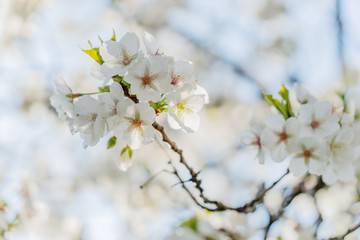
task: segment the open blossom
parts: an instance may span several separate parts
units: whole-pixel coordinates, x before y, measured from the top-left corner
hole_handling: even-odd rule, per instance
[[[120,40],[119,42],[115,41],[108,41],[104,42],[102,46],[99,47],[99,52],[104,62],[100,67],[100,71],[106,78],[110,78],[116,75],[124,76],[128,69],[134,64],[136,60],[140,58],[142,55],[139,51],[139,41],[137,37],[134,33],[126,33]]]
[[[326,166],[326,162],[328,151],[325,147],[314,138],[312,137],[304,137],[293,143],[291,145],[293,156],[290,162],[289,169],[295,176],[300,176],[304,174],[308,171],[312,174],[319,175],[322,173]]]
[[[302,105],[299,110],[298,118],[302,126],[302,132],[303,136],[315,136],[321,138],[325,137],[330,135],[339,129],[339,117],[332,112],[332,105],[328,102],[314,102],[316,103]]]
[[[124,100],[124,92],[120,85],[116,82],[114,82],[110,87],[110,92],[105,92],[99,95],[99,107],[98,114],[106,119],[107,125],[109,130],[112,130],[117,123],[118,123],[121,116],[117,112],[116,107],[118,103]]]
[[[51,105],[55,108],[57,112],[60,119],[65,120],[74,118],[75,114],[74,110],[72,94],[72,90],[70,88],[66,83],[63,78],[57,78],[54,83],[55,85],[55,92],[50,98]]]
[[[330,155],[328,164],[324,173],[322,177],[325,183],[330,184],[334,183],[338,179],[342,181],[348,181],[355,176],[355,170],[353,164],[356,157],[355,150],[355,145],[354,147],[353,142],[355,135],[353,129],[346,127],[339,130],[329,138],[327,142],[328,142],[330,151]]]
[[[169,66],[169,72],[171,79],[171,84],[174,89],[177,89],[182,87],[187,83],[192,85],[196,84],[195,83],[193,76],[193,66],[191,62],[179,61],[174,61],[176,62],[171,62]]]
[[[199,117],[197,113],[201,110],[205,102],[205,95],[197,95],[193,93],[191,86],[187,85],[185,87],[178,91],[173,92],[168,95],[166,99],[169,107],[168,112],[168,120],[169,124],[172,128],[177,129],[181,128],[188,132],[192,132],[196,131],[199,127],[200,121]]]
[[[277,115],[272,115],[267,119],[265,123],[265,127],[262,134],[262,138],[264,146],[270,151],[272,160],[279,162],[284,160],[289,154],[289,145],[297,136],[299,129],[299,123],[297,119],[293,117],[288,119],[285,121],[284,117],[280,115],[276,114]]]
[[[250,127],[250,129],[245,131],[241,134],[241,142],[248,146],[255,147],[257,151],[257,157],[260,163],[263,164],[264,164],[265,160],[265,150],[264,150],[262,141],[261,136],[263,129],[259,124],[255,123],[253,123]]]
[[[147,52],[149,56],[159,56],[163,55],[163,53],[160,49],[158,44],[155,38],[150,33],[146,32],[145,31],[143,39]]]
[[[105,125],[106,123],[104,118],[98,114],[98,100],[86,95],[79,98],[77,102],[75,102],[75,110],[78,115],[74,122],[75,129],[79,132],[84,141],[83,144],[84,148],[95,145],[104,134],[105,132]]]
[[[118,125],[114,130],[114,135],[121,141],[123,141],[133,149],[137,149],[143,144],[151,142],[154,138],[154,129],[151,124],[155,121],[155,113],[154,109],[150,107],[148,103],[140,103],[136,104],[129,99],[124,99],[124,101],[119,102],[117,105],[117,112],[122,114],[121,120]]]
[[[171,87],[171,82],[170,77],[168,73],[168,62],[163,58],[159,56],[153,56],[148,59],[142,59],[137,62],[134,66],[130,68],[124,79],[127,82],[131,84],[130,90],[132,94],[136,94],[140,101],[152,101],[157,102],[161,100],[161,95],[170,91]]]

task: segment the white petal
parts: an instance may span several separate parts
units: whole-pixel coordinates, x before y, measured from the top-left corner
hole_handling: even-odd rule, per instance
[[[300,125],[298,119],[294,118],[296,117],[292,117],[287,119],[285,125],[286,129],[286,133],[292,135],[298,134],[300,130]]]
[[[150,55],[149,60],[151,67],[151,72],[153,73],[164,72],[162,71],[168,72],[168,62],[161,56],[151,56]]]
[[[265,121],[265,123],[266,127],[270,128],[270,129],[280,133],[281,132],[283,131],[284,123],[285,125],[285,120],[283,116],[278,114],[273,114],[275,115],[270,115]]]
[[[106,41],[106,43],[105,41],[101,47],[100,45],[99,52],[102,58],[105,62],[112,61],[119,59],[121,51],[121,50],[123,47],[124,46],[120,43],[115,41]]]
[[[74,103],[76,113],[81,114],[97,113],[98,103],[99,102],[95,99],[87,95],[80,97],[77,102]]]
[[[130,33],[128,32],[121,38],[120,43],[124,46],[127,51],[127,53],[131,56],[137,54],[139,49],[139,40],[135,33]]]
[[[330,185],[336,182],[337,178],[335,173],[331,165],[328,165],[325,170],[326,171],[322,174],[322,178],[324,182],[328,185]]]
[[[307,170],[307,166],[305,164],[303,159],[301,158],[292,158],[290,162],[289,169],[294,175],[295,176],[301,176],[305,174]]]
[[[176,121],[174,117],[173,117],[169,114],[167,114],[167,116],[168,122],[170,127],[174,129],[180,129],[181,127],[177,121]],[[246,131],[245,133],[243,142],[249,142],[249,139],[248,141],[249,137],[246,135]],[[249,145],[248,143],[247,145]]]
[[[338,178],[342,181],[347,182],[351,180],[355,175],[355,170],[353,165],[349,163],[345,164],[344,164],[340,167],[335,169],[338,175]]]
[[[286,149],[286,145],[282,142],[281,143],[276,145],[274,148],[270,149],[271,153],[271,157],[273,161],[278,162],[280,162],[284,160],[288,155],[288,153]]]
[[[149,55],[155,55],[158,49],[158,45],[157,42],[154,37],[150,33],[146,32],[144,32],[144,36],[143,38],[145,46]]]
[[[311,158],[309,162],[309,173],[317,175],[321,175],[321,174],[324,170],[326,166],[326,162],[317,160],[315,160]]]
[[[105,78],[112,78],[112,77],[117,75],[122,76],[124,76],[127,71],[129,67],[130,66],[125,66],[121,64],[109,62],[105,62],[101,65],[100,70],[101,72]]]

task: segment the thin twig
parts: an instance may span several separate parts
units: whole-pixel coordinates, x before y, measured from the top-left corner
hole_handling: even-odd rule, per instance
[[[150,177],[144,184],[140,185],[140,188],[143,189],[153,180],[159,175],[162,173],[166,172],[167,173],[171,173],[171,174],[173,173],[165,169],[164,169],[160,171]]]
[[[191,176],[190,181],[195,184],[195,188],[199,191],[199,195],[202,200],[204,204],[201,203],[197,199],[186,186],[184,180],[180,176],[174,164],[170,160],[170,165],[172,165],[174,171],[173,172],[177,177],[182,186],[189,195],[198,206],[209,211],[222,211],[231,210],[243,213],[247,213],[254,212],[258,204],[262,203],[264,197],[267,191],[273,188],[283,177],[289,173],[289,170],[278,180],[267,189],[266,189],[255,197],[255,199],[241,207],[233,207],[227,206],[220,201],[212,200],[206,197],[204,193],[204,190],[201,185],[201,180],[198,178],[199,172],[194,171],[194,169],[188,164],[183,155],[183,151],[177,147],[177,146],[167,135],[165,131],[163,126],[159,125],[156,121],[152,125],[162,136],[162,140],[167,143],[174,152],[178,154],[180,162],[189,172]],[[121,82],[118,83],[123,87],[124,95],[130,99],[135,103],[138,103],[139,101],[136,95],[131,95],[127,86]],[[216,206],[212,208],[204,205],[209,204]]]

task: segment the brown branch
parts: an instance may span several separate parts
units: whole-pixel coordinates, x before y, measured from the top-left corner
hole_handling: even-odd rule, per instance
[[[170,140],[165,131],[163,126],[159,125],[156,121],[152,125],[162,136],[164,142],[168,143],[170,147],[174,152],[178,154],[180,159],[180,163],[188,170],[191,176],[189,180],[195,184],[195,188],[199,191],[199,196],[204,203],[203,205],[191,192],[187,187],[184,180],[182,179],[177,170],[171,161],[170,162],[173,168],[173,172],[176,176],[184,189],[198,206],[209,211],[221,211],[232,210],[237,212],[246,213],[255,212],[257,205],[263,202],[263,199],[266,193],[270,190],[282,179],[289,173],[289,170],[268,188],[263,191],[258,193],[256,197],[250,202],[241,207],[233,207],[227,206],[220,201],[212,200],[206,197],[204,193],[204,190],[201,185],[201,181],[198,177],[199,172],[194,171],[194,170],[186,161],[183,155],[183,153],[172,140]],[[124,92],[124,95],[130,99],[135,103],[139,102],[138,98],[130,93],[128,87],[124,83],[120,81],[115,81],[120,84]],[[212,209],[204,204],[209,204],[216,205]]]

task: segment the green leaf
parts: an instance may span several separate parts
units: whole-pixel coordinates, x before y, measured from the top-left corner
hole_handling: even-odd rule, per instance
[[[100,41],[102,45],[103,43],[103,41],[101,37],[99,35],[98,37]]]
[[[287,89],[286,89],[284,85],[282,85],[280,92],[279,90],[279,95],[280,95],[282,99],[281,101],[276,99],[274,99],[272,95],[263,93],[264,97],[265,100],[272,105],[282,114],[285,119],[287,119],[293,116],[294,116],[291,106],[289,98],[289,93]]]
[[[99,48],[93,48],[91,43],[89,40],[90,49],[86,50],[81,48],[83,52],[84,51],[87,54],[97,62],[101,65],[101,64],[105,63],[104,62],[100,54],[99,53]]]
[[[114,135],[113,137],[111,137],[108,141],[107,145],[107,149],[109,149],[115,146],[116,145],[117,139]]]
[[[198,220],[196,219],[198,218],[194,217],[186,221],[181,224],[180,227],[186,228],[190,228],[191,229],[195,232],[198,232],[197,225]]]
[[[287,108],[285,104],[280,102],[279,100],[273,98],[273,96],[271,95],[264,94],[264,97],[266,101],[272,105],[283,115],[285,119],[289,118],[289,116],[287,112]]]
[[[98,87],[99,91],[102,92],[110,92],[110,87],[109,86],[105,86],[103,87]]]
[[[132,158],[133,153],[132,149],[128,146],[127,145],[129,157]]]
[[[113,31],[113,35],[111,39],[112,41],[116,41],[116,36],[114,28]]]
[[[289,98],[289,93],[288,89],[285,88],[284,84],[281,85],[281,91],[280,89],[279,94],[283,99],[286,103],[287,112],[289,116],[294,116],[294,114],[293,114]]]

